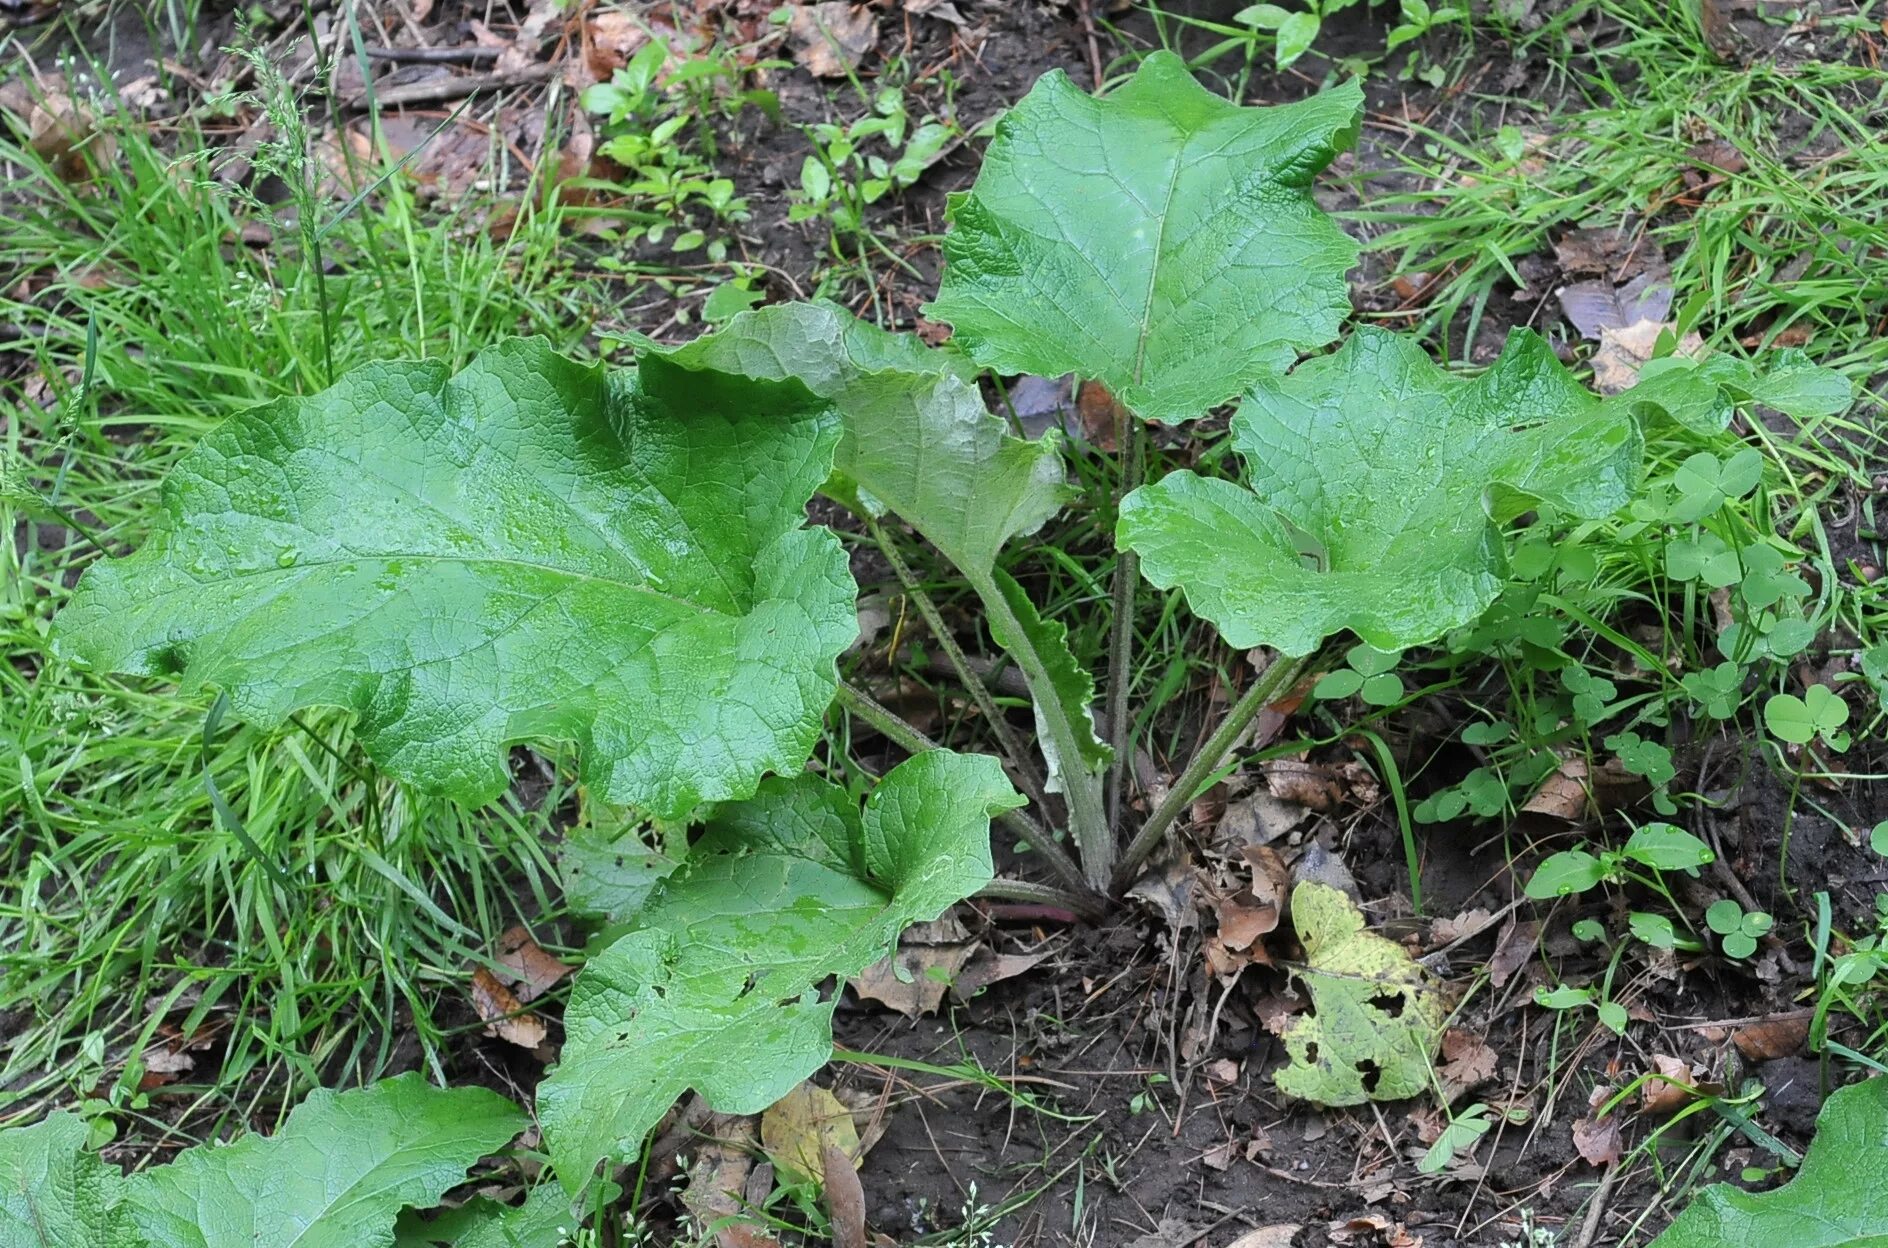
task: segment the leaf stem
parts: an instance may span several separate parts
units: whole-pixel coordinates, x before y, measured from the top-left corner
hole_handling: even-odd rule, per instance
[[[914,755],[943,747],[849,681],[837,681],[837,700],[847,711],[870,724],[888,739]],[[1022,812],[1013,810],[999,815],[997,821],[1015,833],[1031,847],[1054,872],[1078,892],[1091,896],[1095,890],[1076,863],[1044,827]]]
[[[876,519],[868,517],[867,524],[872,536],[894,571],[904,590],[944,651],[964,687],[987,722],[1011,765],[1020,787],[1038,811],[1046,811],[1047,803],[1043,780],[1007,718],[997,706],[987,685],[969,665],[967,657],[950,630],[946,627],[934,602],[923,588],[891,538]]]
[[[1078,735],[1059,696],[1047,665],[1005,596],[988,573],[964,573],[984,604],[991,630],[1015,660],[1032,694],[1041,728],[1060,763],[1070,831],[1078,849],[1089,886],[1098,892],[1107,888],[1115,858],[1115,841],[1104,814],[1102,776],[1084,766]]]
[[[1112,591],[1112,616],[1109,654],[1107,715],[1110,743],[1115,755],[1106,777],[1106,810],[1113,836],[1119,833],[1125,776],[1130,772],[1134,745],[1128,706],[1130,691],[1136,596],[1139,584],[1138,554],[1130,549],[1118,548]],[[1125,454],[1120,492],[1116,500],[1117,513],[1122,500],[1140,484],[1145,472],[1146,436],[1144,426],[1125,405],[1115,401],[1116,444]]]
[[[1294,660],[1279,655],[1228,710],[1217,729],[1191,759],[1124,853],[1111,885],[1117,892],[1131,882],[1134,873],[1165,836],[1181,812],[1193,801],[1199,789],[1224,763],[1251,722],[1283,689],[1287,689],[1316,663],[1316,655]]]
[[[1096,894],[1085,888],[1078,892],[1050,885],[998,877],[990,881],[975,894],[981,898],[1043,904],[1067,909],[1083,919],[1099,920],[1106,912],[1106,905]]]

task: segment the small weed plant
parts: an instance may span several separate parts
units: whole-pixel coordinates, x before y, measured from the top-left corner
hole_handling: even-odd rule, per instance
[[[347,709],[373,762],[418,789],[477,805],[507,792],[514,743],[573,744],[587,804],[628,814],[590,850],[623,870],[607,891],[614,940],[590,957],[569,996],[561,1058],[537,1090],[536,1114],[557,1184],[531,1199],[557,1218],[635,1159],[671,1104],[692,1089],[722,1112],[760,1112],[830,1059],[835,998],[828,988],[883,956],[903,930],[986,888],[1102,913],[1231,758],[1259,711],[1302,686],[1380,706],[1404,697],[1398,656],[1478,628],[1515,628],[1483,646],[1543,647],[1518,596],[1567,585],[1549,546],[1616,520],[1645,497],[1645,429],[1661,421],[1721,431],[1737,403],[1778,392],[1775,374],[1672,365],[1607,400],[1577,383],[1541,338],[1520,330],[1477,376],[1443,370],[1414,339],[1346,323],[1356,246],[1312,201],[1312,180],[1358,137],[1363,95],[1354,83],[1275,109],[1238,107],[1200,88],[1177,57],[1158,53],[1105,99],[1050,73],[999,124],[974,187],[951,198],[943,282],[926,313],[954,330],[941,349],[814,302],[757,308],[682,346],[641,343],[633,370],[579,364],[533,338],[490,347],[457,373],[438,363],[372,363],[322,391],[245,410],[208,434],[165,480],[156,531],[137,553],[94,563],[56,624],[60,653],[93,668],[220,688],[237,718],[269,727],[310,706]],[[381,1195],[318,1215],[352,1219],[322,1242],[369,1242],[403,1209],[428,1203],[521,1125],[498,1097],[400,1082],[309,1100],[273,1138],[188,1153],[118,1188],[65,1117],[5,1138],[8,1158],[41,1146],[79,1177],[33,1217],[91,1219],[75,1242],[213,1245],[288,1241],[252,1220],[289,1216],[309,1194],[274,1189],[298,1147]],[[1036,732],[1010,729],[981,675],[935,627],[1002,755],[944,749],[838,674],[858,631],[858,591],[838,532],[807,520],[815,493],[850,510],[929,620],[937,610],[891,539],[902,525],[926,540],[1026,683]],[[1061,438],[1022,439],[985,405],[983,376],[1074,374],[1101,382],[1116,401],[1121,453],[1106,670],[1091,673],[1001,557],[1071,499]],[[1145,818],[1125,796],[1122,760],[1134,754],[1132,622],[1145,585],[1174,592],[1231,647],[1264,660]],[[1724,661],[1788,649],[1792,574],[1713,519],[1751,475],[1742,461],[1706,455],[1660,484],[1658,522],[1697,526],[1696,575],[1744,585],[1741,634]],[[1336,889],[1295,908],[1328,1018],[1359,1010],[1356,969],[1414,975],[1398,947],[1370,936]],[[866,132],[827,133],[809,171],[860,173],[863,202],[915,174],[943,137],[883,98]],[[1710,860],[1696,837],[1653,823],[1616,854],[1576,850],[1549,860],[1528,891],[1555,897],[1629,879],[1663,893],[1660,875]],[[1294,1066],[1294,1086],[1388,1096],[1421,1090],[1441,1018],[1410,985],[1408,1043],[1335,1071]],[[1489,748],[1611,719],[1621,699],[1610,678],[1563,662],[1538,722],[1477,729]],[[1149,423],[1181,431],[1233,400],[1226,471],[1146,474]],[[910,757],[875,778],[815,752],[833,715],[900,745]],[[626,121],[653,106],[648,51],[591,103]],[[1048,881],[993,880],[992,821],[1022,840]],[[1826,700],[1771,713],[1785,740],[1841,729]],[[1783,361],[1800,409],[1848,402],[1801,359]],[[1499,763],[1463,804],[1496,811],[1527,762]],[[1621,728],[1616,747],[1649,779],[1668,778],[1669,758]],[[1345,1053],[1336,1024],[1303,1049]],[[173,1230],[195,1219],[220,1229],[193,1240]],[[322,1148],[320,1133],[345,1129],[348,1148]],[[1742,912],[1724,945],[1756,934]],[[400,1152],[424,1128],[424,1156]]]

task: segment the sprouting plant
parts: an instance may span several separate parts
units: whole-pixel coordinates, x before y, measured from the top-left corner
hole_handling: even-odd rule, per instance
[[[1605,982],[1599,989],[1562,984],[1551,988],[1544,986],[1536,989],[1534,999],[1537,1004],[1546,1009],[1557,1012],[1567,1012],[1589,1007],[1595,1009],[1599,1021],[1616,1034],[1624,1035],[1630,1019],[1625,1006],[1610,998],[1610,985],[1613,966],[1616,966],[1617,950],[1615,960],[1609,967]]]
[[[1420,1173],[1433,1174],[1446,1170],[1458,1156],[1466,1154],[1502,1119],[1515,1123],[1525,1122],[1530,1113],[1522,1106],[1499,1111],[1482,1102],[1475,1102],[1458,1111],[1447,1111],[1448,1120],[1440,1134],[1425,1152],[1418,1164]]]
[[[803,160],[799,191],[789,211],[789,220],[828,219],[835,236],[853,235],[864,229],[865,210],[888,194],[912,186],[939,155],[956,132],[950,123],[928,115],[914,124],[907,111],[903,91],[891,87],[876,94],[871,113],[845,126],[822,123],[807,128],[814,150]]]
[[[1694,871],[1714,860],[1714,853],[1700,838],[1669,823],[1650,823],[1638,828],[1620,849],[1602,849],[1597,853],[1584,849],[1561,851],[1544,860],[1529,878],[1524,890],[1527,896],[1542,900],[1579,894],[1607,882],[1633,880],[1673,900],[1658,872],[1677,870]],[[1634,869],[1635,865],[1652,869],[1652,875]]]
[[[1706,909],[1705,924],[1722,938],[1722,950],[1727,957],[1740,960],[1749,957],[1755,953],[1759,939],[1770,931],[1774,924],[1773,916],[1760,911],[1746,912],[1736,900],[1727,898],[1714,902]]]
[[[569,742],[588,805],[627,809],[660,840],[614,897],[611,936],[571,988],[560,1060],[536,1091],[544,1145],[567,1198],[595,1187],[598,1169],[632,1161],[675,1100],[691,1088],[722,1113],[761,1111],[830,1058],[834,984],[882,957],[906,927],[992,886],[1093,914],[1106,909],[1228,760],[1258,712],[1328,666],[1336,643],[1369,698],[1393,692],[1386,659],[1471,627],[1515,588],[1506,538],[1533,517],[1588,524],[1616,514],[1639,489],[1646,414],[1681,406],[1691,392],[1661,373],[1664,399],[1598,400],[1526,330],[1474,377],[1442,370],[1414,340],[1362,327],[1330,354],[1350,308],[1346,276],[1358,249],[1314,203],[1310,182],[1357,135],[1363,96],[1353,83],[1280,108],[1241,108],[1200,88],[1178,57],[1155,54],[1118,91],[1098,100],[1052,72],[998,124],[975,186],[951,199],[943,281],[926,313],[954,330],[945,349],[869,325],[828,303],[759,307],[680,347],[639,342],[633,370],[579,364],[530,339],[493,346],[455,375],[437,363],[372,364],[319,393],[243,411],[209,434],[166,480],[153,533],[137,553],[92,565],[56,624],[60,653],[98,668],[220,687],[234,713],[269,726],[310,705],[351,710],[360,747],[398,780],[475,805],[507,791],[512,744]],[[905,529],[925,541],[1025,683],[1036,731],[1019,733],[942,624],[932,627],[1003,758],[946,749],[838,675],[837,660],[858,635],[858,589],[839,535],[807,518],[817,492],[852,512],[928,621],[942,618],[899,549]],[[1069,500],[1060,438],[1022,439],[984,405],[983,372],[1094,378],[1116,399],[1122,463],[1103,715],[1095,678],[1000,557]],[[1368,935],[1361,913],[1335,896],[1293,911],[1347,1040],[1306,1051],[1279,1084],[1312,1097],[1395,1095],[1433,1055],[1440,1014],[1401,947]],[[1124,794],[1135,741],[1133,637],[1143,583],[1177,591],[1232,649],[1260,651],[1264,672],[1248,681],[1144,820]],[[1236,473],[1145,476],[1148,421],[1182,428],[1229,401]],[[1703,862],[1687,833],[1650,824],[1618,855],[1559,861],[1554,894]],[[838,159],[889,189],[917,142],[894,99]],[[809,764],[832,718],[877,731],[910,756],[878,776],[840,750]],[[1053,881],[992,881],[991,822],[998,819]],[[1393,1014],[1357,990],[1353,962],[1394,970],[1412,1008]],[[1592,722],[1617,706],[1608,677],[1586,676],[1561,691]],[[659,92],[647,63],[602,104],[628,121]],[[1396,1079],[1381,1078],[1333,1053],[1396,1054]],[[881,171],[859,145],[892,139]]]
[[[606,189],[626,194],[643,222],[642,233],[649,243],[661,243],[678,223],[684,228],[670,241],[672,251],[691,251],[706,246],[709,258],[718,262],[726,256],[726,239],[709,235],[712,225],[738,223],[747,219],[746,198],[737,195],[734,183],[716,172],[714,117],[731,116],[749,104],[776,116],[779,108],[770,92],[739,88],[743,70],[730,51],[723,49],[694,50],[675,56],[669,40],[651,37],[607,81],[587,87],[581,99],[584,108],[599,118],[606,135],[597,152],[626,171],[625,180]]]

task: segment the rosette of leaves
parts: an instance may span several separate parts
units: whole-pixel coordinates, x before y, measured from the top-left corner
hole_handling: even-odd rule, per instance
[[[1346,278],[1358,248],[1318,207],[1309,192],[1312,178],[1355,141],[1361,120],[1362,90],[1354,81],[1295,104],[1267,108],[1235,106],[1197,84],[1179,56],[1161,51],[1146,58],[1129,81],[1106,97],[1092,97],[1052,70],[1000,121],[973,189],[950,197],[944,278],[926,314],[953,325],[955,343],[979,363],[1000,372],[1057,376],[1071,372],[1103,382],[1120,402],[1145,419],[1171,423],[1192,420],[1298,356],[1333,341],[1350,309]]]
[[[1493,366],[1471,380],[1446,373],[1412,340],[1365,327],[1333,355],[1311,359],[1289,374],[1257,380],[1232,423],[1232,444],[1246,467],[1240,483],[1179,471],[1135,491],[1123,503],[1117,540],[1140,555],[1142,574],[1159,588],[1181,587],[1194,611],[1214,624],[1229,645],[1241,649],[1267,644],[1292,657],[1310,654],[1327,637],[1346,628],[1380,651],[1400,651],[1475,620],[1505,584],[1506,560],[1500,525],[1543,502],[1580,518],[1606,516],[1628,501],[1638,479],[1643,442],[1633,419],[1602,404],[1573,380],[1538,335],[1516,330]]]
[[[60,650],[100,668],[224,687],[237,713],[271,725],[302,706],[338,705],[356,712],[362,745],[390,773],[474,804],[496,797],[508,783],[504,747],[523,740],[576,741],[583,780],[601,799],[680,819],[702,801],[749,796],[764,773],[796,771],[809,754],[832,696],[835,658],[856,634],[855,587],[834,534],[805,527],[804,504],[830,472],[840,433],[836,412],[797,381],[763,381],[649,359],[632,375],[565,360],[536,339],[492,347],[455,376],[437,363],[369,364],[314,397],[281,400],[231,418],[188,454],[165,481],[157,525],[141,551],[90,568],[58,622]]]
[[[719,806],[681,868],[658,887],[633,921],[635,927],[587,964],[575,983],[565,1016],[567,1039],[560,1063],[538,1088],[537,1107],[558,1177],[573,1193],[586,1185],[598,1160],[631,1160],[676,1097],[693,1087],[721,1112],[754,1113],[766,1108],[829,1060],[834,997],[821,995],[826,980],[844,981],[887,954],[905,925],[932,919],[991,880],[990,818],[1022,803],[993,757],[938,750],[917,755],[887,773],[861,809],[841,788],[811,775],[768,779],[751,800]]]

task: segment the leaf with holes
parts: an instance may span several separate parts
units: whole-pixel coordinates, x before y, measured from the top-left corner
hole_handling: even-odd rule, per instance
[[[888,773],[860,811],[838,787],[811,775],[767,780],[752,800],[720,806],[682,869],[665,881],[636,917],[637,927],[588,963],[577,979],[565,1015],[567,1041],[560,1064],[539,1087],[537,1106],[558,1177],[572,1191],[582,1188],[600,1159],[629,1160],[675,1099],[692,1087],[723,1113],[758,1113],[829,1059],[834,999],[821,999],[820,985],[834,976],[843,981],[887,954],[905,925],[932,919],[991,879],[989,820],[1021,804],[994,758],[933,751],[913,757]]]
[[[1159,588],[1181,587],[1193,607],[1237,650],[1268,644],[1290,655],[1307,655],[1328,636],[1346,627],[1379,650],[1400,651],[1475,620],[1499,594],[1507,571],[1499,524],[1542,501],[1578,516],[1603,517],[1627,502],[1638,480],[1642,443],[1633,420],[1604,409],[1565,372],[1544,340],[1516,330],[1493,367],[1469,381],[1438,369],[1416,342],[1366,327],[1335,354],[1307,361],[1290,375],[1259,381],[1233,420],[1233,443],[1247,467],[1245,485],[1180,471],[1135,491],[1122,504],[1118,540],[1141,555],[1141,572]]]
[[[1421,1095],[1428,1087],[1430,1065],[1439,1043],[1446,1010],[1420,968],[1399,944],[1364,930],[1362,913],[1344,893],[1320,882],[1300,882],[1291,892],[1291,916],[1305,953],[1305,963],[1290,970],[1310,994],[1314,1013],[1295,1018],[1283,1036],[1291,1062],[1275,1076],[1281,1092],[1327,1106],[1341,1106]]]
[[[1313,203],[1309,183],[1358,133],[1363,92],[1354,81],[1290,106],[1241,108],[1203,89],[1175,54],[1149,55],[1126,85],[1105,98],[1092,97],[1052,70],[1000,121],[973,189],[950,197],[944,276],[927,315],[952,324],[956,340],[976,361],[1000,372],[1096,378],[1141,418],[1171,423],[1191,420],[1307,351],[1332,341],[1351,306],[1346,277],[1358,247]]]
[[[702,801],[747,796],[767,771],[795,772],[808,756],[831,696],[835,658],[856,634],[855,587],[835,535],[805,528],[804,504],[830,470],[840,431],[836,413],[797,382],[760,382],[647,359],[633,377],[564,360],[536,339],[492,347],[456,376],[437,363],[369,364],[315,397],[282,400],[233,417],[184,458],[165,483],[157,531],[137,554],[90,568],[59,620],[61,650],[101,668],[222,685],[245,717],[272,724],[301,706],[338,705],[357,711],[366,750],[395,775],[472,803],[492,799],[508,785],[504,746],[532,738],[579,742],[583,779],[600,798],[677,818]]]
[[[463,1181],[470,1165],[505,1145],[527,1125],[516,1106],[483,1088],[439,1089],[410,1074],[347,1093],[317,1090],[295,1109],[274,1136],[250,1135],[230,1145],[206,1144],[184,1151],[170,1164],[145,1171],[128,1180],[126,1202],[144,1245],[154,1248],[253,1248],[257,1245],[293,1245],[297,1248],[379,1248],[393,1243],[395,1218],[404,1208],[433,1206],[445,1191]]]
[[[1818,1117],[1816,1134],[1795,1177],[1780,1189],[1754,1194],[1722,1183],[1708,1186],[1650,1248],[1881,1248],[1888,1243],[1888,1203],[1882,1199],[1888,1181],[1888,1077],[1879,1077],[1833,1092]]]

